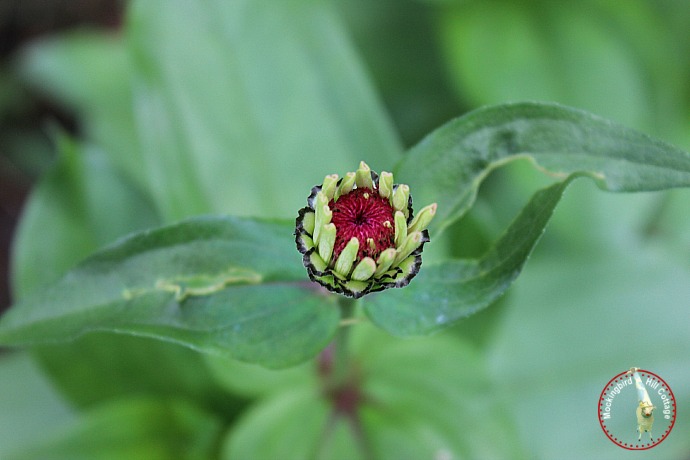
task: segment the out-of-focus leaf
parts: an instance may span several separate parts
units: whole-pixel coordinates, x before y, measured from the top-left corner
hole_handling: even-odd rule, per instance
[[[553,104],[537,103],[515,103],[479,109],[452,121],[433,132],[410,151],[395,169],[396,180],[409,184],[416,201],[421,203],[438,202],[438,212],[431,226],[431,235],[461,217],[473,203],[480,183],[492,169],[516,158],[528,158],[555,177],[562,179],[573,173],[584,173],[593,178],[599,187],[613,191],[647,191],[690,186],[690,154],[678,148],[585,112]]]
[[[245,363],[222,356],[214,355],[204,355],[205,361],[217,383],[233,394],[249,397],[257,397],[282,391],[287,388],[296,388],[310,383],[310,374],[315,371],[315,362],[309,362],[286,369],[276,370],[267,368],[254,364]]]
[[[56,165],[39,183],[31,196],[20,225],[13,252],[14,298],[23,298],[58,279],[77,262],[89,253],[131,231],[155,225],[157,217],[147,197],[111,165],[107,158],[95,148],[79,146],[65,137],[59,137],[60,156]],[[199,354],[173,344],[112,334],[96,334],[65,344],[54,344],[34,349],[33,354],[58,387],[69,400],[79,405],[89,405],[123,394],[157,394],[184,395],[205,407],[213,407],[230,417],[237,402],[215,384]]]
[[[202,213],[231,213],[237,215],[292,217],[314,184],[314,174],[325,176],[335,171],[347,171],[364,159],[376,170],[389,168],[399,157],[400,147],[329,2],[307,0],[275,1],[207,1],[203,7],[183,1],[134,1],[129,14],[128,37],[136,69],[136,108],[144,150],[144,163],[155,198],[167,221]]]
[[[373,452],[372,458],[392,459],[411,458],[524,458],[523,447],[518,441],[513,422],[506,417],[502,402],[488,378],[482,355],[464,341],[449,335],[439,335],[402,341],[393,337],[372,333],[360,335],[361,339],[357,345],[366,400],[361,412],[363,431]]]
[[[400,341],[366,326],[358,326],[354,332],[352,346],[357,385],[361,394],[356,417],[352,418],[332,413],[317,386],[305,384],[299,389],[285,385],[282,392],[273,393],[245,413],[226,440],[224,451],[226,458],[337,458],[350,459],[367,458],[388,459],[411,458],[523,458],[522,450],[511,422],[504,414],[500,401],[488,380],[481,355],[457,337],[450,335]],[[501,443],[494,442],[495,438],[485,433],[500,437]]]
[[[521,100],[543,100],[581,107],[628,125],[639,127],[649,126],[652,100],[648,95],[646,85],[647,69],[633,46],[627,41],[616,15],[605,16],[597,2],[585,2],[585,6],[580,4],[541,2],[469,2],[453,8],[442,9],[443,14],[439,15],[443,49],[451,72],[452,81],[461,95],[468,98],[474,106]]]
[[[227,459],[239,458],[248,460],[255,459],[292,458],[315,458],[319,445],[319,439],[327,424],[329,417],[329,410],[325,400],[321,399],[317,389],[312,386],[304,386],[286,390],[263,400],[246,413],[237,423],[224,442],[222,458]]]
[[[244,402],[230,394],[218,383],[207,367],[201,355],[193,350],[174,344],[148,338],[108,333],[92,333],[67,343],[56,343],[34,347],[32,353],[64,396],[78,406],[92,406],[111,399],[136,395],[157,397],[184,398],[209,412],[227,420],[232,419],[241,408]]]
[[[46,436],[39,436],[30,446],[4,457],[10,460],[30,460],[42,458],[58,460],[115,460],[126,459],[166,460],[173,459],[204,460],[214,457],[220,426],[217,420],[187,403],[177,400],[163,401],[151,399],[118,399],[86,413],[65,429],[57,430]]]
[[[438,37],[434,28],[435,8],[413,0],[340,0],[333,3],[341,12],[354,41],[384,102],[405,144],[410,145],[418,140],[432,129],[456,115],[461,111],[444,71],[441,52],[437,48]]]
[[[412,335],[427,334],[444,327],[489,305],[504,293],[519,274],[530,253],[536,244],[569,182],[564,180],[536,193],[495,245],[481,257],[475,260],[450,260],[423,267],[416,279],[408,287],[370,295],[362,300],[367,314],[373,322],[395,335]]]
[[[78,261],[99,247],[129,232],[155,225],[157,217],[147,197],[140,192],[137,187],[112,168],[112,164],[98,150],[81,146],[64,136],[59,136],[57,145],[59,154],[57,164],[40,181],[34,190],[23,213],[13,247],[13,293],[15,298],[19,298],[58,279],[64,272]]]
[[[367,313],[375,323],[394,334],[407,335],[429,333],[487,306],[503,294],[518,275],[542,232],[569,181],[578,175],[588,175],[602,188],[617,191],[637,191],[690,186],[690,155],[677,148],[589,114],[560,106],[530,103],[501,106],[479,110],[445,125],[415,147],[399,166],[396,175],[409,184],[423,202],[438,201],[439,210],[431,229],[431,235],[458,219],[473,203],[480,183],[491,170],[515,158],[528,158],[554,176],[567,179],[538,192],[490,250],[478,259],[446,261],[422,268],[420,275],[405,289],[374,294],[363,300]]]
[[[28,353],[20,352],[18,353],[3,353],[0,357],[0,408],[0,458],[6,459],[8,454],[12,451],[31,444],[36,440],[36,433],[49,431],[55,427],[70,422],[75,418],[72,411],[46,380],[44,376],[32,361]]]
[[[97,253],[72,270],[55,285],[19,302],[0,320],[0,342],[9,345],[22,345],[68,340],[90,331],[107,331],[154,337],[184,345],[202,351],[224,354],[243,360],[274,367],[283,367],[303,361],[314,355],[326,345],[338,326],[339,314],[334,297],[326,297],[306,281],[303,267],[295,254],[292,224],[228,217],[200,217],[174,225],[133,235]]]
[[[661,376],[671,387],[678,402],[679,415],[690,396],[690,369],[687,364],[690,341],[688,334],[688,300],[690,296],[690,270],[686,258],[681,264],[660,247],[642,240],[634,244],[628,243],[622,248],[614,245],[578,254],[566,247],[536,252],[529,266],[512,290],[511,303],[489,349],[492,379],[510,405],[510,412],[518,425],[523,443],[529,446],[535,458],[561,457],[566,451],[579,458],[623,459],[630,457],[630,453],[613,445],[601,430],[596,414],[599,395],[608,381],[615,375],[634,366],[647,369]],[[688,418],[680,415],[669,437],[651,450],[637,453],[642,458],[684,458],[690,450],[690,441],[686,434],[690,428]],[[634,406],[630,413],[630,432],[635,433]],[[631,198],[629,206],[638,201]]]
[[[75,111],[79,119],[79,124],[86,139],[108,154],[111,162],[132,181],[142,188],[146,187],[145,172],[143,168],[133,110],[131,72],[129,57],[122,36],[98,31],[78,30],[67,34],[56,36],[34,42],[19,55],[18,71],[34,87]]]

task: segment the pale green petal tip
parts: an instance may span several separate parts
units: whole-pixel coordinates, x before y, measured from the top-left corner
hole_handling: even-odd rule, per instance
[[[402,244],[398,247],[396,257],[394,263],[396,265],[406,258],[420,246],[422,242],[423,237],[422,232],[417,231],[409,234],[405,239]]]
[[[314,231],[315,221],[315,213],[313,212],[307,212],[303,214],[302,222],[302,226],[305,231],[311,235],[313,235]]]
[[[356,180],[356,173],[352,172],[348,172],[342,180],[335,193],[334,199],[337,201],[338,198],[349,193],[353,190]]]
[[[321,237],[319,243],[318,250],[319,254],[326,264],[330,263],[335,243],[336,237],[336,227],[333,223],[329,223],[322,227]]]
[[[338,174],[333,174],[325,177],[323,182],[321,191],[329,201],[333,199],[336,191],[339,178]]]
[[[408,232],[421,231],[425,230],[429,225],[433,219],[436,213],[437,209],[437,203],[434,203],[423,208],[413,219],[408,228]]]
[[[371,170],[367,164],[362,161],[356,173],[356,178],[355,182],[358,188],[368,188],[373,190],[374,186],[371,174]]]
[[[389,248],[381,252],[377,260],[377,268],[374,274],[375,277],[379,277],[389,270],[393,263],[397,252],[395,248]]]
[[[383,171],[379,178],[379,195],[386,199],[390,199],[392,195],[393,191],[393,173]]]
[[[322,201],[328,199],[320,191],[316,198],[315,217],[313,239],[315,244],[318,245],[320,244],[320,239],[322,231],[324,226],[330,223],[332,218],[332,212],[327,204],[320,205]]]
[[[404,214],[406,218],[409,216],[409,211],[408,207],[410,190],[406,184],[401,184],[396,187],[393,193],[392,202],[392,206],[396,211],[400,211]]]
[[[359,242],[357,238],[353,237],[346,245],[344,249],[342,250],[335,263],[334,271],[344,277],[347,277],[357,256],[359,249]]]
[[[401,211],[396,211],[394,216],[395,226],[395,232],[394,236],[395,246],[400,247],[407,236],[408,232],[407,224],[406,219],[404,215]]]
[[[323,259],[316,252],[312,252],[310,256],[309,257],[312,264],[317,271],[322,272],[326,270],[327,266],[327,265]]]
[[[351,275],[351,279],[358,281],[365,281],[372,277],[375,272],[377,267],[376,263],[373,259],[369,257],[365,257],[359,262],[353,271]]]

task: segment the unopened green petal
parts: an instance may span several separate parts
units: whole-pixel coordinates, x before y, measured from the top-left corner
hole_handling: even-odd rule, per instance
[[[338,179],[339,178],[337,174],[333,174],[325,177],[322,186],[322,193],[327,197],[329,201],[333,199],[336,191]]]
[[[409,276],[410,272],[413,270],[416,263],[416,257],[411,255],[398,264],[398,268],[402,269],[402,273],[405,277]]]
[[[314,247],[313,239],[307,234],[303,233],[298,236],[301,240],[302,245],[304,248],[304,252]]]
[[[407,236],[407,223],[405,217],[401,211],[396,211],[394,216],[395,226],[394,242],[396,247],[400,247]]]
[[[382,251],[377,260],[377,268],[374,275],[375,277],[379,277],[384,273],[389,270],[395,259],[396,254],[396,250],[393,248],[389,248],[383,251]]]
[[[330,223],[323,226],[319,243],[318,248],[319,255],[323,259],[326,264],[329,264],[331,259],[336,237],[336,227],[334,223]]]
[[[383,198],[390,199],[392,195],[393,191],[393,173],[383,171],[379,178],[379,182],[378,189],[379,193]]]
[[[435,215],[437,209],[437,205],[438,204],[434,203],[423,208],[413,219],[408,228],[408,232],[421,231],[426,229],[432,220]]]
[[[342,180],[335,193],[334,199],[337,200],[341,196],[350,193],[354,187],[356,178],[356,174],[353,172],[348,172]]]
[[[331,222],[332,212],[328,206],[328,199],[323,192],[318,192],[315,201],[315,221],[313,239],[315,244],[318,245],[319,243],[320,236],[323,226]]]
[[[375,273],[376,269],[376,263],[373,259],[369,257],[365,257],[357,264],[351,276],[351,279],[359,281],[365,281],[369,279]]]
[[[409,234],[405,239],[402,245],[398,249],[394,263],[394,266],[398,264],[406,258],[421,245],[422,239],[422,233],[418,231]]]
[[[408,206],[409,196],[409,187],[405,184],[400,184],[393,193],[392,202],[393,207],[397,211],[402,211],[406,218],[409,214]]]
[[[366,290],[369,285],[368,282],[353,280],[351,280],[344,283],[343,282],[343,286],[348,290],[357,296],[359,296],[362,292],[362,291]]]
[[[349,273],[359,250],[359,240],[354,236],[346,245],[335,262],[334,271],[343,276],[346,277]]]
[[[314,231],[315,219],[315,213],[310,211],[305,213],[302,219],[302,226],[305,231],[311,235],[313,235]]]
[[[371,175],[371,171],[369,167],[366,163],[362,161],[356,173],[356,183],[357,187],[362,188],[368,188],[373,190],[374,187]]]
[[[310,262],[317,271],[322,272],[327,268],[327,265],[320,256],[316,252],[312,252],[309,257]]]

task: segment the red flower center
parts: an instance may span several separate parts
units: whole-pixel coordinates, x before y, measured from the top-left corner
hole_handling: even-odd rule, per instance
[[[332,212],[332,222],[336,227],[336,238],[333,253],[333,259],[335,261],[352,237],[356,237],[359,242],[359,251],[355,263],[366,257],[370,257],[376,260],[382,251],[395,246],[394,241],[395,232],[394,227],[394,210],[388,199],[381,197],[377,191],[366,188],[356,188],[349,193],[340,197],[337,201],[330,200],[329,207]]]

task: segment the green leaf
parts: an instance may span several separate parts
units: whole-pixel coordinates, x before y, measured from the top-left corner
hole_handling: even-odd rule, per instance
[[[438,36],[430,30],[433,26],[436,10],[418,1],[380,0],[374,2],[363,0],[345,0],[333,3],[343,18],[375,84],[391,115],[405,144],[410,146],[432,129],[456,115],[461,109],[450,87],[440,53],[434,51],[438,44]]]
[[[80,407],[89,407],[111,399],[129,396],[133,394],[157,397],[184,398],[195,403],[199,407],[224,419],[232,420],[244,403],[231,395],[218,383],[205,364],[203,356],[193,350],[160,340],[112,333],[90,333],[70,342],[36,346],[31,351],[43,369],[50,375],[53,385],[71,402]]]
[[[676,260],[670,252],[678,249],[662,247],[649,241],[626,239],[610,246],[577,253],[565,244],[556,244],[547,251],[538,250],[524,273],[511,291],[511,303],[488,350],[492,379],[508,405],[508,411],[517,424],[524,444],[531,446],[532,458],[561,458],[564,452],[576,452],[580,458],[629,459],[629,452],[614,446],[601,430],[596,415],[596,401],[604,387],[613,376],[634,366],[650,370],[663,378],[674,392],[680,414],[690,397],[690,368],[687,363],[690,340],[688,333],[688,300],[690,296],[690,272],[687,255],[683,261]],[[684,458],[690,450],[690,438],[685,435],[690,428],[690,419],[681,414],[668,438],[649,452],[649,458]],[[634,408],[630,412],[630,435],[636,439]],[[634,207],[640,201],[637,196],[628,196],[623,204]]]
[[[4,457],[10,460],[26,460],[42,458],[73,460],[77,459],[116,460],[127,458],[154,460],[174,459],[204,460],[213,457],[221,427],[217,420],[185,402],[179,400],[163,401],[151,399],[132,398],[114,400],[107,404],[85,413],[75,422],[61,430],[55,430],[47,436],[39,436],[30,446]]]
[[[222,458],[227,459],[241,458],[246,460],[255,459],[289,458],[314,458],[317,451],[319,438],[328,420],[328,406],[313,386],[303,386],[287,390],[263,400],[244,414],[224,442]]]
[[[127,33],[135,67],[135,103],[147,172],[154,196],[167,221],[204,213],[230,213],[236,215],[291,217],[303,205],[311,187],[333,172],[348,171],[364,159],[376,170],[386,169],[400,158],[401,148],[329,2],[302,0],[278,2],[268,0],[208,1],[198,5],[179,0],[133,1],[129,12]]]
[[[376,334],[359,331],[360,336],[355,342],[363,377],[363,391],[367,401],[361,409],[362,431],[373,454],[370,458],[392,459],[407,458],[506,458],[519,459],[525,457],[512,420],[506,416],[504,404],[488,377],[484,356],[460,338],[448,334],[429,337],[401,340],[380,333]]]
[[[86,139],[104,151],[120,171],[142,188],[146,187],[145,176],[132,106],[132,91],[131,64],[124,41],[120,35],[100,31],[79,29],[33,42],[18,55],[18,69],[22,77],[41,92],[46,93],[74,111],[79,118],[80,131]]]
[[[310,372],[315,371],[315,363],[311,361],[285,369],[276,370],[227,358],[223,356],[213,355],[204,355],[205,361],[216,381],[228,391],[237,395],[254,398],[281,391],[287,388],[295,388],[310,383]]]
[[[28,294],[57,281],[78,261],[101,246],[133,230],[156,225],[156,216],[147,197],[116,170],[106,156],[93,147],[80,145],[63,136],[58,136],[59,159],[53,168],[42,178],[30,197],[20,224],[13,251],[13,281],[15,298],[25,298]],[[216,385],[198,353],[169,343],[115,334],[91,334],[73,342],[37,347],[31,351],[53,383],[71,402],[81,406],[90,405],[112,397],[130,393],[183,395],[208,408],[214,408],[230,417],[237,402]]]
[[[449,260],[423,267],[419,275],[407,288],[375,294],[363,299],[367,314],[378,325],[396,335],[410,335],[430,333],[489,305],[504,293],[519,273],[543,231],[569,182],[579,175],[590,176],[603,189],[618,191],[639,191],[690,186],[690,155],[677,148],[581,111],[550,104],[521,103],[481,109],[451,122],[434,132],[410,152],[401,163],[396,174],[414,190],[415,199],[423,203],[438,202],[438,211],[430,231],[432,238],[466,212],[473,203],[480,183],[491,170],[517,158],[527,158],[550,174],[563,180],[536,193],[498,241],[479,259]]]
[[[475,2],[445,9],[439,20],[442,47],[453,83],[461,96],[469,100],[473,106],[520,100],[535,100],[552,101],[584,108],[632,126],[648,126],[651,117],[648,74],[654,68],[640,57],[640,52],[631,38],[624,34],[622,14],[604,10],[600,2],[585,2],[586,8],[579,4],[530,2],[526,3]],[[648,34],[652,21],[638,23],[637,33]],[[637,9],[639,2],[631,1],[626,9]]]
[[[56,392],[26,352],[6,353],[0,355],[0,408],[0,458],[6,459],[9,453],[23,447],[31,444],[35,441],[37,432],[49,431],[55,426],[72,421],[76,417],[72,410]]]
[[[515,158],[527,158],[553,176],[563,179],[575,172],[587,174],[603,189],[623,192],[660,190],[669,188],[690,186],[690,154],[668,144],[583,111],[554,104],[536,103],[516,103],[489,107],[477,110],[450,122],[430,134],[409,152],[395,169],[396,179],[410,186],[416,203],[438,202],[438,212],[429,230],[432,236],[462,216],[473,203],[480,183],[492,170]]]
[[[77,262],[98,248],[113,241],[127,233],[156,225],[157,218],[149,199],[129,180],[121,174],[101,151],[93,147],[79,144],[62,134],[56,136],[58,160],[51,170],[44,175],[33,190],[23,213],[13,245],[12,262],[13,293],[15,298],[20,298],[55,281]]]
[[[482,356],[473,348],[457,337],[448,335],[411,339],[402,342],[369,326],[362,325],[353,330],[352,357],[356,372],[356,381],[362,397],[354,417],[336,413],[316,380],[316,373],[311,374],[312,381],[299,387],[285,385],[282,390],[268,395],[246,412],[239,420],[225,441],[223,458],[263,459],[274,458],[398,459],[405,458],[522,458],[522,451],[511,421],[505,414],[503,406],[488,378]],[[499,443],[485,433],[493,433],[503,441]]]
[[[519,274],[529,255],[536,244],[570,180],[555,184],[536,193],[494,246],[477,260],[450,260],[424,266],[415,280],[403,289],[398,289],[370,295],[362,299],[367,314],[374,323],[395,335],[405,336],[431,333],[488,306],[504,293]]]
[[[154,337],[184,345],[201,351],[229,355],[238,359],[275,367],[286,366],[300,362],[314,355],[324,347],[338,326],[339,314],[334,298],[324,296],[305,280],[304,269],[295,254],[292,224],[228,217],[200,217],[174,225],[133,235],[97,253],[72,270],[51,288],[26,298],[12,308],[0,321],[0,342],[9,345],[25,345],[72,339],[88,331],[107,331]]]

